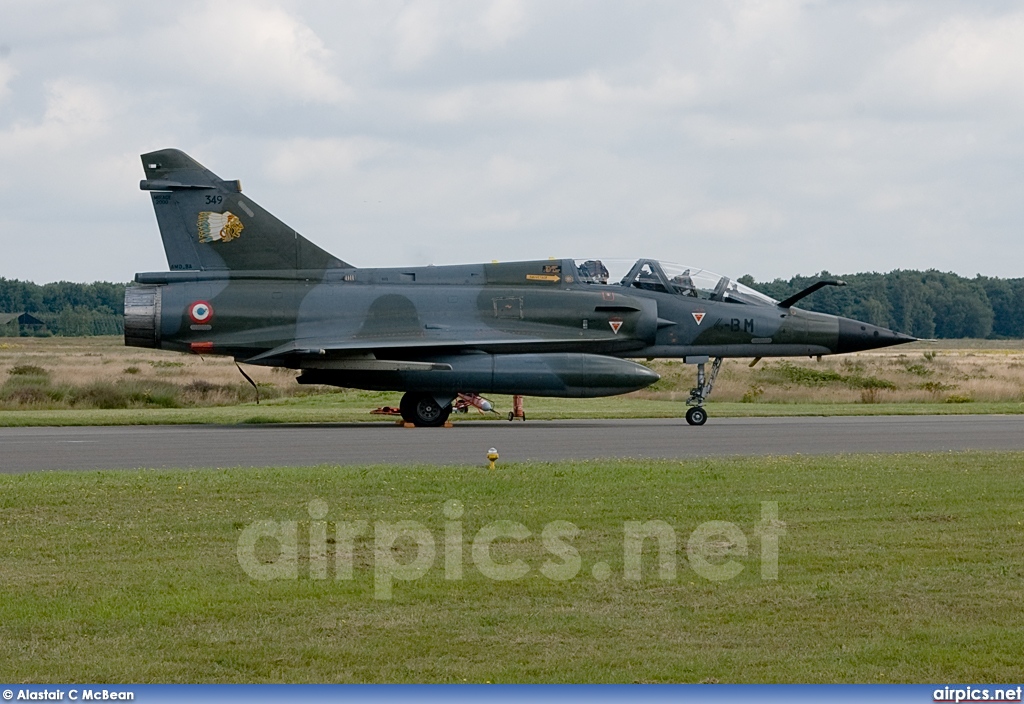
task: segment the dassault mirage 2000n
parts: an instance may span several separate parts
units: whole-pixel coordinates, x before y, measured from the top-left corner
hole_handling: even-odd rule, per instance
[[[724,357],[816,356],[865,350],[912,341],[912,337],[854,320],[799,309],[793,304],[819,288],[843,282],[822,281],[780,303],[724,276],[641,258],[613,274],[609,261],[561,259],[468,265],[359,269],[316,246],[242,194],[239,181],[224,181],[181,151],[170,149],[141,155],[146,177],[140,188],[150,192],[171,272],[137,274],[125,297],[125,340],[127,345],[231,356],[238,362],[301,370],[298,383],[405,392],[399,408],[405,420],[418,426],[442,426],[457,395],[490,393],[580,398],[617,395],[641,389],[659,380],[657,373],[629,359],[676,358],[697,366],[697,383],[688,401],[687,422],[700,426],[708,419],[704,405]]]

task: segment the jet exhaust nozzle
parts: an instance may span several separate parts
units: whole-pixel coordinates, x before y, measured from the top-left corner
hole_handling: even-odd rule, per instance
[[[126,288],[124,303],[124,329],[125,345],[146,348],[159,348],[160,336],[162,301],[162,287],[149,285],[137,285]]]

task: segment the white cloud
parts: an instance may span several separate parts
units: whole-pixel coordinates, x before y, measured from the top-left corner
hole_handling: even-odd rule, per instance
[[[9,61],[0,61],[0,101],[4,100],[9,95],[10,91],[8,85],[15,75],[15,70]]]
[[[386,152],[390,148],[386,142],[363,137],[314,139],[299,137],[278,142],[270,149],[264,170],[270,180],[281,183],[301,183],[307,185],[314,181],[335,180],[352,173],[364,166],[367,161]]]
[[[728,13],[725,18],[716,18],[710,22],[710,38],[715,64],[712,75],[719,87],[739,88],[759,92],[766,87],[766,78],[773,82],[798,76],[813,65],[808,63],[809,39],[805,6],[813,4],[804,0],[735,0],[727,3]]]
[[[873,26],[879,29],[891,29],[912,16],[912,8],[905,3],[901,4],[890,0],[885,0],[881,2],[875,3],[864,2],[860,3],[862,16]]]
[[[108,129],[115,112],[109,93],[97,87],[67,79],[59,79],[49,83],[46,88],[47,95],[45,112],[40,120],[33,122],[19,122],[0,132],[0,153],[23,152],[38,150],[54,153],[64,149],[80,146],[84,142],[95,138]]]
[[[978,101],[1024,103],[1024,12],[996,17],[980,17],[958,16],[949,18],[917,37],[907,46],[897,51],[884,65],[883,75],[877,80],[887,86],[890,98],[899,96],[933,104],[962,107]]]
[[[489,51],[503,46],[522,32],[527,25],[527,17],[522,0],[492,0],[485,4],[481,12],[460,27],[461,41],[464,46],[478,50]],[[479,8],[479,3],[474,2],[473,5]]]
[[[331,52],[317,33],[298,18],[281,8],[269,4],[228,1],[202,4],[197,12],[178,12],[178,23],[156,33],[146,49],[157,54],[149,60],[168,61],[167,69],[179,71],[186,66],[191,80],[207,86],[208,92],[194,97],[198,101],[208,101],[209,109],[216,110],[218,101],[232,94],[263,100],[297,99],[314,103],[337,104],[351,97],[351,89],[330,71]],[[161,48],[174,49],[164,53]]]
[[[396,43],[394,63],[398,69],[411,69],[416,67],[435,53],[444,34],[440,9],[438,3],[430,0],[421,0],[411,3],[402,10],[395,22],[394,30]]]
[[[754,232],[762,232],[774,230],[783,225],[784,217],[770,208],[757,204],[743,204],[724,208],[716,207],[696,212],[687,218],[687,225],[695,234],[705,236],[720,236],[727,240],[733,240],[738,237]]]
[[[495,154],[490,157],[487,163],[487,176],[490,183],[499,188],[523,190],[535,186],[542,177],[542,167],[525,159],[516,156],[512,154]]]
[[[626,113],[641,118],[652,110],[674,109],[693,103],[700,94],[699,78],[689,73],[667,71],[643,77],[643,81],[616,81],[595,71],[571,78],[522,82],[496,82],[475,85],[429,95],[423,105],[423,116],[439,122],[456,123],[468,121],[507,121],[512,119],[548,122],[567,120],[593,121],[607,118],[610,110],[616,114]]]
[[[394,47],[393,62],[398,70],[416,69],[435,56],[447,45],[478,52],[490,52],[503,47],[511,40],[521,34],[530,23],[522,0],[490,0],[484,3],[477,0],[458,2],[441,2],[437,0],[414,0],[405,5],[398,15],[393,25]]]

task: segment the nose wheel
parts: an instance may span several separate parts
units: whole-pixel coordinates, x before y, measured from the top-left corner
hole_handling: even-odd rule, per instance
[[[708,418],[706,410],[703,407],[697,406],[688,409],[685,415],[686,421],[691,425],[695,425],[699,426],[704,424]]]
[[[705,364],[701,362],[697,364],[697,386],[691,390],[690,397],[687,401],[687,405],[691,406],[686,412],[685,417],[688,424],[699,426],[704,425],[708,417],[707,411],[703,406],[706,399],[710,394],[722,364],[723,358],[715,357],[710,374],[705,374]]]

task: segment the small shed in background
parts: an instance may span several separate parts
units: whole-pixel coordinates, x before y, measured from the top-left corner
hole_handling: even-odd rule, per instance
[[[7,336],[12,336],[31,335],[45,329],[45,325],[43,321],[31,314],[26,312],[19,312],[17,313],[0,313],[0,334]]]

